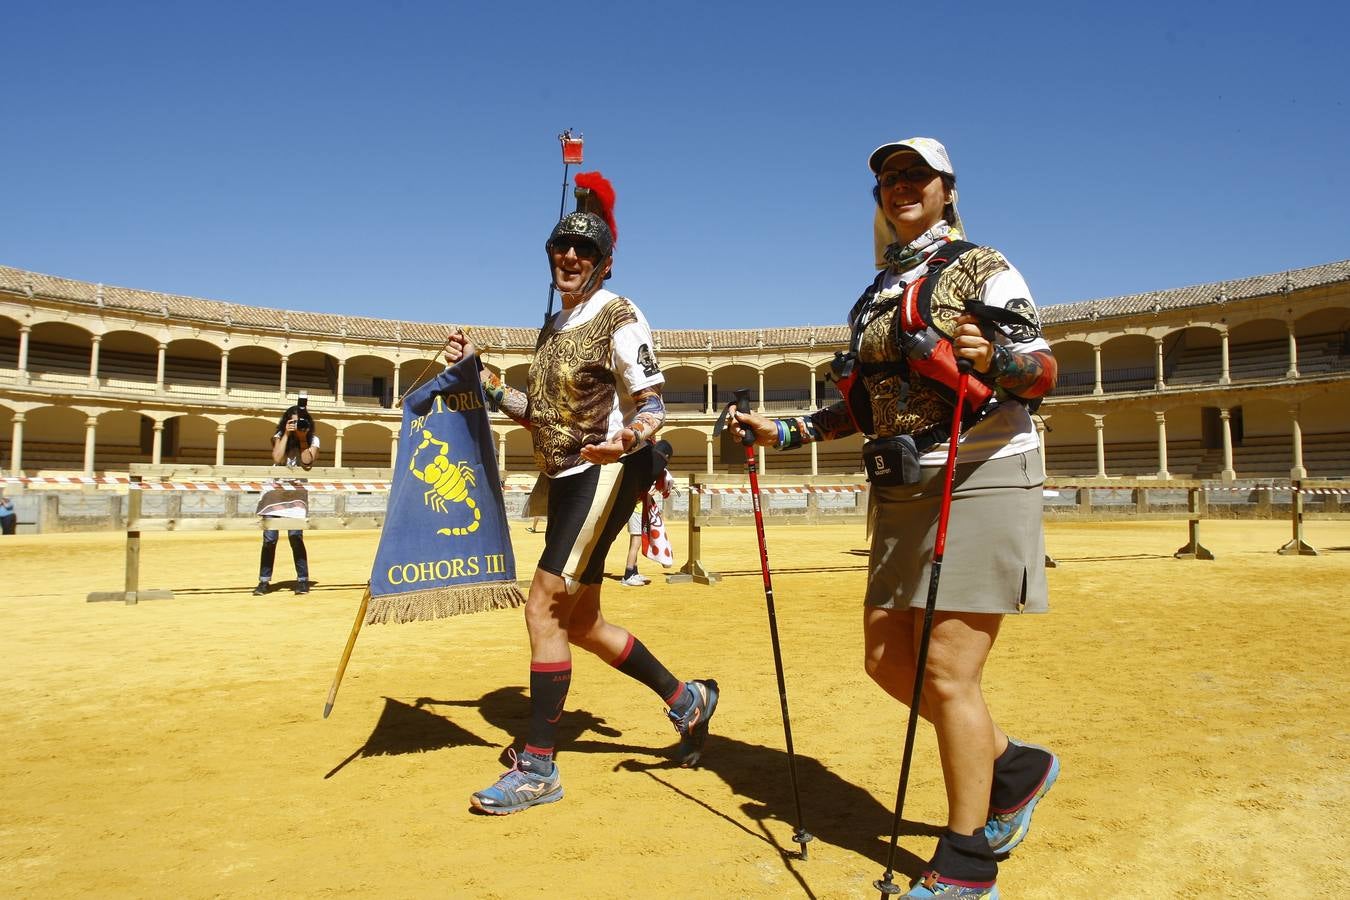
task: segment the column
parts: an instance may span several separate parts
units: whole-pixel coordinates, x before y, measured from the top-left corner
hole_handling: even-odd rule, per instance
[[[1223,453],[1223,468],[1221,472],[1221,480],[1225,482],[1231,482],[1235,480],[1236,476],[1233,463],[1233,453],[1230,422],[1230,409],[1220,407],[1220,413]]]
[[[158,343],[157,348],[156,388],[156,389],[162,391],[164,387],[165,375],[166,351],[167,345],[163,343]]]
[[[288,367],[289,355],[281,355],[280,370],[279,398],[284,401],[287,395]]]
[[[398,430],[392,430],[391,435],[390,466],[392,470],[397,463],[397,458],[399,446],[399,439],[400,435]]]
[[[219,392],[221,396],[227,395],[229,349],[225,349],[221,351]]]
[[[400,381],[401,371],[399,366],[396,363],[393,367],[392,384],[392,394],[395,406],[397,406],[401,393]]]
[[[159,420],[155,420],[152,424],[152,440],[151,463],[154,465],[160,465],[162,460],[162,443],[164,427],[164,423]]]
[[[1104,416],[1098,415],[1093,415],[1096,440],[1097,477],[1103,478],[1107,477],[1105,465],[1104,440]]]
[[[507,436],[505,432],[497,434],[497,449],[499,473],[505,473],[507,468]]]
[[[92,336],[91,345],[89,377],[89,383],[91,387],[98,387],[98,381],[99,363],[101,342],[102,336],[96,334]]]
[[[1297,367],[1297,348],[1295,330],[1294,324],[1288,322],[1288,344],[1289,366],[1285,378],[1299,378],[1300,374]]]
[[[1167,439],[1165,412],[1156,412],[1155,416],[1158,432],[1158,456],[1159,460],[1158,479],[1167,481],[1171,478],[1168,468]]]
[[[1094,382],[1093,395],[1101,395],[1104,393],[1102,383],[1102,371],[1101,346],[1093,344],[1094,362]]]
[[[12,426],[11,455],[10,467],[12,474],[17,476],[22,474],[22,462],[23,428],[27,413],[17,410],[13,415]]]
[[[767,448],[762,445],[756,445],[758,465],[758,470],[761,475],[768,474],[767,467]]]
[[[337,428],[334,447],[334,457],[333,466],[340,469],[343,465],[343,441],[345,428]]]
[[[714,438],[710,432],[705,436],[706,454],[706,474],[713,474],[714,470]],[[697,502],[697,498],[691,497],[691,504]]]
[[[345,360],[338,360],[338,366],[336,392],[336,403],[341,406],[344,402],[345,362]]]
[[[29,337],[31,332],[31,326],[24,324],[19,327],[19,340],[17,364],[19,382],[23,383],[29,381],[29,374],[27,370],[28,360]]]
[[[817,407],[816,380],[814,367],[808,371],[809,383],[809,404],[808,408],[814,411]]]
[[[1229,348],[1229,335],[1226,329],[1220,332],[1221,344],[1221,370],[1219,383],[1225,385],[1231,383]]]
[[[707,374],[706,383],[706,394],[705,413],[711,414],[717,407],[715,398],[713,395],[713,375],[710,369]]]
[[[1163,391],[1166,387],[1164,379],[1164,356],[1163,345],[1164,343],[1162,338],[1155,338],[1155,383],[1154,387],[1156,391]]]
[[[1291,480],[1303,480],[1307,478],[1307,471],[1304,465],[1301,426],[1299,419],[1299,413],[1300,409],[1298,405],[1290,405],[1292,433],[1293,463],[1290,473]]]
[[[215,461],[215,465],[219,467],[225,465],[226,434],[227,428],[227,424],[217,424],[217,431]]]
[[[764,374],[761,370],[758,374],[758,402],[757,411],[764,413],[766,406],[764,386]]]
[[[1048,473],[1048,454],[1046,444],[1047,427],[1043,418],[1038,417],[1034,420],[1037,432],[1038,440],[1038,446],[1041,457],[1042,465],[1042,471]]]
[[[84,473],[91,476],[94,472],[97,420],[97,416],[89,415],[86,421],[86,433],[84,453]]]
[[[813,442],[808,445],[810,450],[811,460],[811,474],[814,476],[819,474],[818,467],[818,442]]]

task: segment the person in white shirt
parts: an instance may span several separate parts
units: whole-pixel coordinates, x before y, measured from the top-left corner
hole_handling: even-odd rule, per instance
[[[983,698],[982,673],[1004,615],[1047,610],[1041,513],[1044,470],[1029,407],[1053,388],[1057,369],[1024,278],[997,250],[968,243],[956,207],[956,174],[940,142],[922,137],[882,144],[868,158],[875,182],[874,232],[878,275],[850,313],[851,346],[837,373],[844,400],[808,416],[776,420],[737,410],[731,429],[739,439],[749,427],[757,443],[786,449],[861,432],[872,438],[863,448],[871,485],[872,542],[864,612],[865,670],[882,689],[905,705],[913,702],[917,652],[927,598],[949,440],[959,441],[951,509],[920,712],[934,725],[947,789],[949,819],[927,870],[905,897],[996,898],[997,855],[1008,854],[1026,835],[1033,808],[1058,777],[1059,760],[1047,750],[1011,740],[993,721]],[[959,435],[951,436],[960,359],[973,366]]]
[[[605,557],[638,499],[647,492],[661,468],[650,442],[666,416],[660,393],[664,379],[654,354],[651,329],[634,302],[600,286],[611,275],[617,230],[613,218],[613,188],[597,173],[580,173],[576,179],[579,197],[588,190],[590,206],[562,218],[545,242],[554,284],[562,298],[562,309],[545,323],[537,342],[525,392],[510,388],[491,370],[483,368],[484,390],[490,405],[531,429],[536,464],[548,493],[545,546],[533,578],[524,611],[531,644],[530,690],[531,718],[523,749],[495,784],[472,795],[470,804],[481,812],[503,815],[562,798],[562,786],[554,755],[556,733],[572,676],[571,645],[587,650],[659,694],[681,739],[675,757],[685,767],[698,762],[720,694],[715,679],[680,681],[630,632],[606,620],[599,609]],[[445,358],[450,365],[478,351],[465,335],[456,332],[447,339]]]
[[[271,456],[274,464],[294,468],[311,469],[318,457],[320,446],[313,418],[306,407],[296,405],[288,408],[282,415],[272,439]],[[268,490],[260,498],[256,514],[270,518],[289,518],[304,519],[307,515],[307,493],[303,488],[289,487]],[[279,532],[274,529],[264,529],[258,583],[253,592],[256,597],[269,594]],[[294,594],[307,594],[310,590],[308,560],[302,529],[292,529],[287,532],[297,575]]]

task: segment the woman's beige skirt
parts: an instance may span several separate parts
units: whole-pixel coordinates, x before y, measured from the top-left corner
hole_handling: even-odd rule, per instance
[[[958,462],[936,605],[941,611],[991,613],[1045,612],[1048,608],[1042,512],[1044,471],[1038,450],[1016,456],[963,465]],[[866,605],[886,608],[925,607],[943,488],[945,467],[925,467],[919,484],[873,488],[870,500],[871,545]]]

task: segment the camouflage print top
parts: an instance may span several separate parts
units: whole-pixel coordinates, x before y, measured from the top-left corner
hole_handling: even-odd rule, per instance
[[[952,403],[933,381],[902,366],[903,357],[895,338],[898,293],[927,270],[920,267],[903,274],[893,288],[880,291],[872,302],[872,310],[885,309],[864,322],[858,357],[864,366],[863,379],[870,397],[874,427],[878,437],[917,433],[929,427],[951,422]],[[1011,268],[1003,256],[993,248],[977,247],[966,252],[941,272],[931,298],[930,309],[934,327],[950,337],[954,333],[956,319],[963,313],[965,299],[979,297],[983,287],[992,276]],[[868,369],[880,369],[869,374]]]

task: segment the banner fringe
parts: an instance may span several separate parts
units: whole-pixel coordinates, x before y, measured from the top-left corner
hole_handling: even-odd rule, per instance
[[[458,587],[446,587],[425,591],[371,597],[365,621],[369,624],[402,623],[418,621],[425,621],[490,610],[514,608],[524,604],[525,599],[515,582],[476,583]]]

